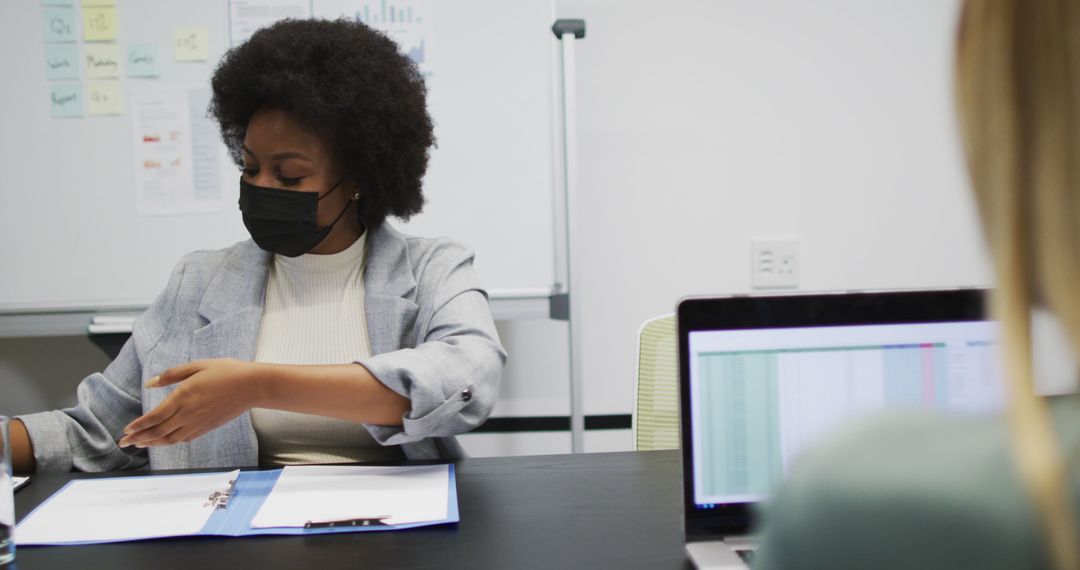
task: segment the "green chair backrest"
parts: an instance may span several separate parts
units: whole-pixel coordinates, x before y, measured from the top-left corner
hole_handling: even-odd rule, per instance
[[[674,314],[650,319],[641,328],[638,345],[637,379],[634,415],[634,437],[636,450],[652,450],[675,449],[679,448],[679,402],[676,322]]]

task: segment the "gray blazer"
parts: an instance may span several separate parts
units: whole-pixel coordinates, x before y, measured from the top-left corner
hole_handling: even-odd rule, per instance
[[[257,439],[248,413],[191,442],[149,449],[119,448],[116,443],[128,423],[159,405],[174,387],[145,389],[145,381],[164,370],[193,360],[226,357],[250,361],[254,358],[271,256],[249,240],[225,249],[187,254],[174,270],[165,289],[135,322],[132,336],[105,372],[91,374],[78,385],[78,404],[68,409],[21,416],[32,442],[38,471],[101,471],[147,467],[158,469],[253,466],[258,462]],[[468,248],[446,239],[425,239],[406,236],[385,225],[369,234],[367,262],[364,278],[366,315],[373,356],[360,362],[380,381],[412,402],[401,427],[365,426],[381,445],[399,445],[409,459],[457,458],[465,454],[453,436],[468,431],[486,420],[494,404],[506,355],[499,342],[485,292],[481,289],[472,266],[473,254]]]

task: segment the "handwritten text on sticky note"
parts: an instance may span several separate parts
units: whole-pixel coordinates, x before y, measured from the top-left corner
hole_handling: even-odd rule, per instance
[[[205,28],[175,28],[174,33],[174,59],[177,61],[204,61],[208,59],[208,30]]]
[[[55,83],[50,85],[50,100],[51,116],[55,118],[62,118],[81,117],[83,113],[82,91],[80,83]]]
[[[155,44],[134,44],[127,47],[127,73],[129,77],[156,77],[160,74],[158,62],[158,46]]]
[[[86,75],[89,78],[117,77],[120,75],[120,54],[119,47],[115,44],[88,44],[84,47]]]
[[[42,8],[43,16],[43,36],[45,42],[69,42],[78,40],[78,32],[75,8],[68,6],[50,6]]]
[[[45,63],[46,79],[50,80],[63,79],[76,79],[80,77],[79,51],[77,44],[48,44],[45,48]]]
[[[83,36],[85,41],[112,41],[117,38],[118,30],[116,8],[112,6],[103,7],[83,7]]]
[[[92,81],[87,83],[87,115],[118,115],[123,113],[123,101],[120,81]]]

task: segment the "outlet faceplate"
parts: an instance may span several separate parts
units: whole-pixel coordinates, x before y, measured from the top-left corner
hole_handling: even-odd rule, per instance
[[[797,288],[801,271],[800,254],[800,241],[796,239],[753,239],[752,244],[752,264],[751,271],[753,288],[760,289]]]

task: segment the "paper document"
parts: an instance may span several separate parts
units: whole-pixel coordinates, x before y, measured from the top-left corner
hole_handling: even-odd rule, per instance
[[[311,17],[311,0],[230,0],[229,5],[231,46],[235,47],[247,41],[253,33],[260,28],[265,27],[285,18],[302,19]]]
[[[315,18],[334,19],[343,17],[348,20],[358,21],[383,32],[398,44],[400,51],[414,62],[425,77],[430,77],[433,72],[430,55],[434,36],[434,25],[435,17],[433,0],[321,0],[313,4]]]
[[[208,89],[176,87],[147,87],[131,91],[133,161],[138,213],[142,215],[170,215],[220,211],[224,205],[219,184],[219,156],[223,150],[216,126],[205,114],[211,96]]]
[[[265,502],[251,522],[253,528],[302,527],[307,523],[324,523],[362,519],[379,519],[383,524],[394,525],[443,520],[447,518],[449,494],[449,466],[445,465],[386,467],[376,466],[286,466]]]
[[[28,482],[29,478],[27,477],[22,477],[16,476],[12,478],[13,490],[17,490]]]
[[[77,480],[71,482],[30,514],[17,528],[15,534],[16,544],[53,544],[142,539],[194,534],[200,531],[217,508],[210,499],[217,492],[229,489],[240,473],[236,471],[221,473]]]

